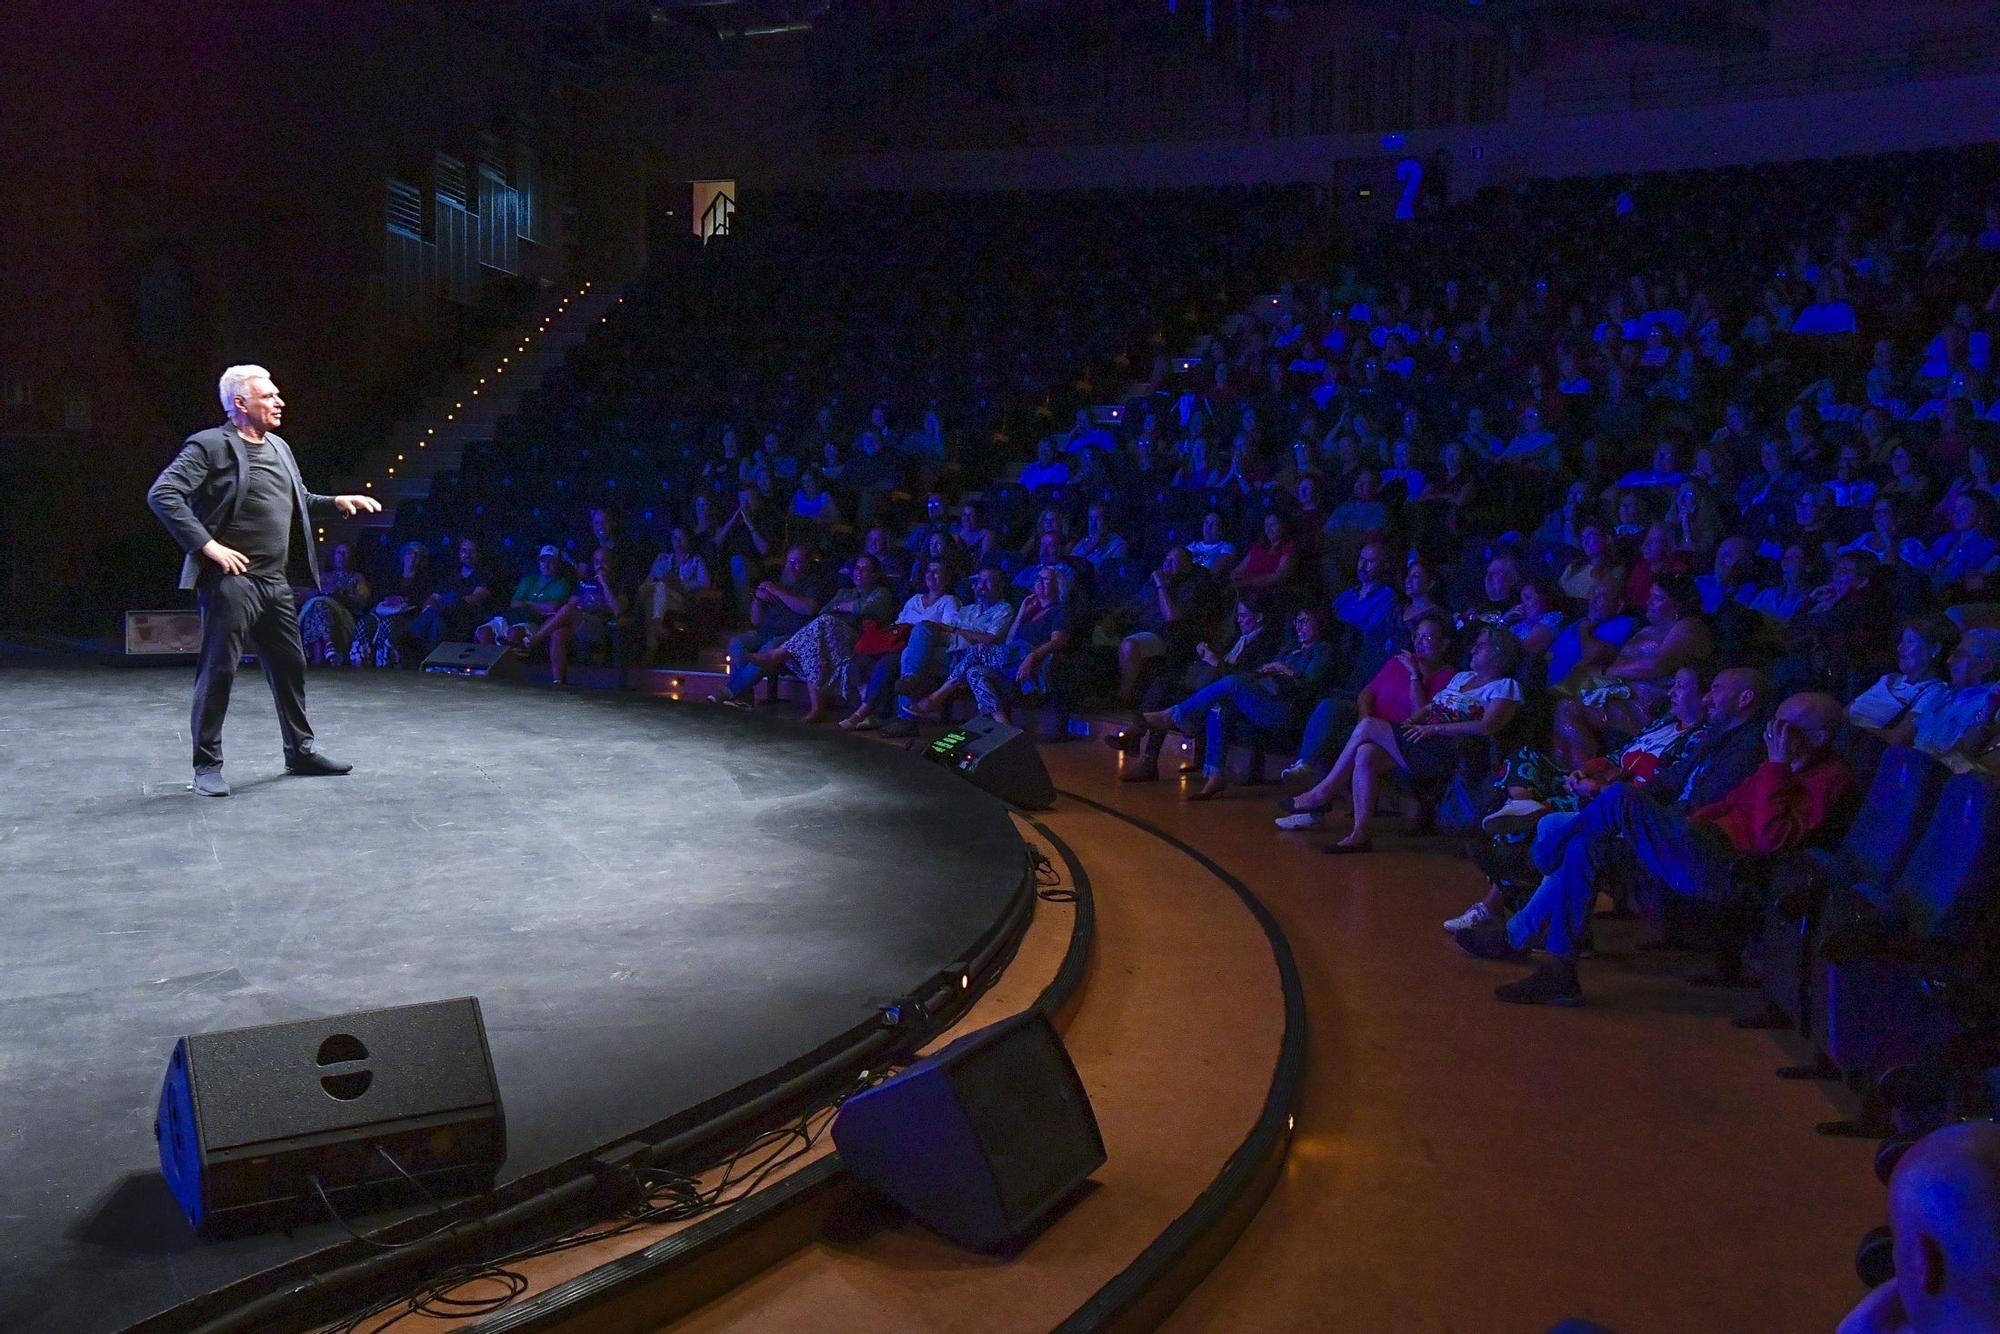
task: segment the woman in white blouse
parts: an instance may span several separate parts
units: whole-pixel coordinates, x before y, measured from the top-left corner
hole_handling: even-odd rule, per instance
[[[919,627],[949,628],[956,623],[961,606],[952,591],[955,576],[947,561],[933,558],[925,566],[923,589],[907,598],[894,623],[902,640],[900,647],[875,655],[854,710],[837,724],[843,730],[872,730],[885,721],[894,702],[897,684],[903,677],[941,676],[950,644],[949,634],[919,632]]]

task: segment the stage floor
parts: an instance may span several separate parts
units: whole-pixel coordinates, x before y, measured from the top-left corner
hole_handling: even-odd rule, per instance
[[[754,1080],[836,1038],[966,954],[1003,916],[1023,887],[1024,846],[1003,806],[972,787],[891,748],[711,706],[385,673],[315,675],[308,692],[325,750],[357,765],[348,778],[284,777],[269,695],[254,671],[240,677],[226,741],[233,798],[197,799],[187,789],[188,671],[84,668],[0,670],[0,1238],[0,1330],[78,1333],[112,1329],[338,1239],[335,1225],[214,1244],[194,1238],[159,1180],[150,1122],[173,1041],[187,1033],[458,996],[480,997],[507,1116],[510,1154],[502,1180],[552,1165]]]

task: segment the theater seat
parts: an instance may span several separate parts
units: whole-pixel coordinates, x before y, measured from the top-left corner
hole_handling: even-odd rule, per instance
[[[1833,918],[1837,922],[1850,902],[1878,910],[1888,906],[1889,895],[1928,825],[1950,770],[1933,757],[1911,748],[1899,747],[1884,752],[1860,809],[1841,844],[1831,850],[1810,850],[1783,859],[1771,877],[1773,893],[1756,945],[1765,997],[1803,1032],[1814,1037],[1808,985],[1810,966],[1823,923],[1833,924],[1823,911],[1831,899],[1839,904]]]
[[[1944,784],[1932,818],[1884,904],[1826,933],[1811,971],[1810,1001],[1825,1052],[1844,1072],[1875,1075],[1897,1066],[1925,1063],[1941,1057],[1969,1011],[1968,1002],[1989,983],[1980,975],[1993,952],[1995,911],[2000,905],[2000,789],[1979,774],[1956,775]]]

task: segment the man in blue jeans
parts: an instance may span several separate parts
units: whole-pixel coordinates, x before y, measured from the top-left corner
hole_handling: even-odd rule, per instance
[[[1267,734],[1296,719],[1324,689],[1334,667],[1334,651],[1324,638],[1322,614],[1316,607],[1305,607],[1294,613],[1294,647],[1253,671],[1227,675],[1199,689],[1173,708],[1141,715],[1145,726],[1156,731],[1177,730],[1192,737],[1196,720],[1203,720],[1205,784],[1190,794],[1190,800],[1210,800],[1220,795],[1226,785],[1227,746],[1232,733],[1246,728]]]
[[[1507,921],[1504,931],[1481,928],[1457,933],[1453,939],[1470,954],[1491,959],[1520,958],[1539,935],[1550,959],[1528,978],[1496,988],[1496,998],[1512,1003],[1576,1006],[1584,1003],[1576,968],[1584,925],[1621,840],[1637,863],[1658,878],[1670,893],[1720,904],[1731,895],[1731,868],[1746,855],[1767,856],[1799,846],[1825,824],[1853,790],[1853,773],[1828,748],[1845,714],[1841,704],[1830,696],[1807,691],[1784,700],[1765,732],[1766,761],[1722,799],[1684,814],[1663,806],[1628,785],[1615,785],[1563,830],[1559,858],[1527,904]]]

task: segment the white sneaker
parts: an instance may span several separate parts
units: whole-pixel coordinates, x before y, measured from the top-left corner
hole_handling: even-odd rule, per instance
[[[1481,900],[1460,915],[1443,923],[1444,931],[1450,933],[1482,927],[1494,921],[1494,915]]]
[[[1315,813],[1301,813],[1276,818],[1275,823],[1280,830],[1295,831],[1316,829],[1323,827],[1326,822],[1323,815]]]
[[[1317,772],[1313,766],[1302,761],[1295,761],[1282,770],[1279,776],[1279,782],[1286,785],[1301,784],[1308,787],[1317,781]]]
[[[1521,832],[1530,829],[1546,814],[1548,807],[1543,803],[1529,799],[1512,799],[1483,819],[1480,824],[1483,831],[1495,836]]]

